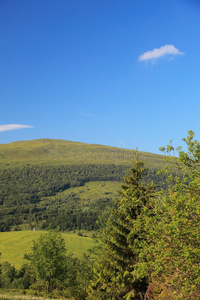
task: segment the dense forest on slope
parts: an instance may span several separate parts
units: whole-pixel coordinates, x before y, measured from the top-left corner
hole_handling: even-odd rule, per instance
[[[25,205],[31,203],[36,203],[43,197],[55,195],[55,193],[62,191],[75,186],[80,186],[89,181],[120,181],[122,176],[128,168],[128,166],[102,165],[62,165],[58,166],[52,167],[44,166],[33,166],[5,169],[0,171],[1,188],[0,197],[0,204],[8,207],[18,205]]]
[[[0,180],[1,184],[0,199],[0,231],[5,231],[9,230],[11,226],[15,226],[26,223],[31,228],[32,223],[39,223],[42,229],[47,228],[60,228],[60,230],[75,229],[75,228],[91,230],[96,229],[96,221],[100,213],[106,208],[112,206],[113,200],[113,195],[108,194],[103,197],[86,204],[87,209],[83,210],[83,206],[81,202],[80,196],[72,192],[64,196],[60,196],[62,191],[75,187],[83,186],[86,182],[105,181],[105,182],[112,181],[119,182],[129,168],[129,166],[125,165],[62,165],[53,167],[45,166],[33,166],[5,169],[0,171]],[[156,170],[149,170],[146,179],[148,181],[154,180],[156,176]],[[157,185],[161,187],[163,180],[163,175],[158,178]],[[49,201],[43,201],[47,196]]]
[[[93,230],[97,228],[96,221],[104,209],[112,206],[116,197],[116,189],[107,195],[102,184],[102,195],[94,198],[91,194],[84,203],[79,193],[74,193],[72,187],[80,187],[89,182],[120,182],[130,167],[131,161],[135,156],[135,151],[98,145],[94,145],[65,141],[44,139],[46,140],[38,140],[22,142],[17,142],[5,145],[0,145],[0,163],[1,167],[0,174],[0,231],[7,231],[12,229],[19,230],[24,223],[23,229],[32,228],[57,228],[58,230],[77,229],[82,229]],[[165,181],[164,175],[156,176],[157,170],[164,166],[163,156],[156,155],[149,153],[140,152],[141,158],[146,159],[148,168],[148,174],[144,180],[148,182],[154,180],[159,188]],[[66,190],[72,191],[67,194],[61,194]]]

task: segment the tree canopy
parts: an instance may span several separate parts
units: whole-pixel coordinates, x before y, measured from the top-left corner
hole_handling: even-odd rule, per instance
[[[143,167],[144,163],[140,161],[136,158],[130,171],[129,175],[125,177],[122,186],[121,185],[120,199],[116,202],[117,208],[113,209],[105,228],[103,229],[100,248],[95,270],[95,277],[91,285],[89,293],[89,299],[142,299],[147,288],[147,282],[146,277],[143,273],[138,276],[134,273],[135,265],[139,261],[138,250],[138,240],[145,237],[143,231],[143,216],[149,208],[149,204],[154,193],[154,186],[150,184],[145,184],[140,182],[146,171]]]
[[[48,292],[57,286],[62,280],[66,279],[67,273],[66,251],[65,242],[59,233],[51,232],[47,234],[41,235],[38,241],[34,243],[31,254],[25,256],[30,261],[37,280],[42,282],[46,284],[46,288],[47,292]]]
[[[162,148],[168,155],[168,166],[163,170],[167,175],[168,189],[154,191],[153,185],[141,183],[144,173],[143,162],[136,160],[129,176],[125,177],[120,194],[121,198],[116,203],[116,208],[111,214],[102,232],[101,241],[94,271],[95,276],[89,288],[89,299],[119,299],[136,300],[140,299],[153,300],[159,300],[200,299],[200,214],[200,142],[194,139],[194,133],[190,130],[187,138],[183,139],[187,146],[187,152],[180,147],[175,150],[172,144]],[[177,150],[178,156],[170,156]],[[177,175],[174,174],[177,168]]]

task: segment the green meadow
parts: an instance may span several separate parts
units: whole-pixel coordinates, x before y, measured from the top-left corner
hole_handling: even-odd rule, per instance
[[[10,232],[0,232],[0,244],[1,262],[7,261],[18,269],[25,263],[28,261],[24,259],[24,254],[30,252],[33,245],[33,240],[37,241],[41,234],[45,234],[45,231],[19,231],[17,232],[14,231]],[[80,259],[84,253],[90,248],[92,248],[93,244],[93,239],[90,237],[79,236],[73,233],[61,233],[65,241],[67,250],[68,253],[72,253]]]
[[[131,160],[135,157],[135,150],[124,149],[120,143],[114,147],[92,144],[53,139],[39,139],[37,140],[23,141],[6,144],[0,144],[0,167],[16,167],[26,165],[40,165],[38,164],[47,165],[72,164],[118,164],[116,165],[130,164]],[[160,168],[164,165],[163,156],[146,152],[140,152],[141,159],[147,162],[147,167]]]
[[[41,199],[41,205],[44,205],[47,200],[47,202],[51,201],[55,201],[58,199],[64,199],[71,194],[73,194],[78,197],[80,198],[83,207],[84,207],[88,204],[91,204],[91,202],[101,198],[105,198],[109,196],[109,197],[115,199],[113,198],[119,197],[118,192],[120,189],[120,183],[115,181],[96,181],[92,182],[88,182],[83,185],[84,186],[76,187],[72,187],[61,192],[59,192],[54,196],[49,197],[45,197]]]

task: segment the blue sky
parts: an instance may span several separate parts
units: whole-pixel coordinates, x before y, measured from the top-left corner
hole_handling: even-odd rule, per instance
[[[53,0],[0,0],[0,99],[1,103],[0,116],[0,143],[8,143],[13,141],[43,138],[51,138],[122,147],[157,153],[160,146],[165,146],[172,138],[178,146],[189,129],[195,130],[196,138],[200,138],[199,130],[200,126],[200,6],[199,1],[191,0]]]

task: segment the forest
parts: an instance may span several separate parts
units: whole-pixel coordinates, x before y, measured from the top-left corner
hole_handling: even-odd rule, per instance
[[[97,230],[94,238],[96,242],[94,247],[80,260],[67,252],[67,247],[59,232],[49,230],[49,234],[41,235],[40,239],[34,242],[30,253],[24,253],[27,263],[18,270],[7,262],[1,263],[0,284],[1,290],[8,289],[18,289],[27,295],[33,293],[38,296],[70,299],[135,300],[187,299],[185,300],[200,299],[200,200],[200,142],[195,139],[193,131],[189,131],[187,137],[183,139],[187,147],[187,152],[180,147],[174,148],[172,143],[160,149],[166,154],[167,164],[159,176],[145,167],[145,162],[140,159],[139,152],[127,173],[124,169],[96,167],[96,174],[85,171],[81,168],[76,170],[81,176],[68,181],[68,172],[65,180],[60,181],[59,190],[75,182],[82,184],[89,178],[95,181],[104,178],[119,180],[119,172],[124,172],[119,195],[116,199],[112,199],[113,203],[110,207],[108,215],[104,210],[99,210]],[[43,196],[50,196],[41,177],[47,178],[46,183],[54,178],[51,191],[52,195],[57,191],[56,170],[51,173],[46,170],[40,178],[36,176],[36,170],[29,170],[42,184],[31,185],[33,200],[30,205],[37,205],[41,200],[38,194],[39,189]],[[20,198],[25,180],[21,180],[22,186],[14,194],[14,186],[21,176],[14,176],[10,170],[5,178],[5,183],[11,181],[11,193],[9,194],[5,184],[3,189],[6,201],[1,205],[15,205],[13,194]],[[55,225],[62,224],[64,217]],[[23,177],[27,176],[28,172],[24,170]],[[24,203],[21,197],[22,206],[30,203]],[[92,166],[90,171],[94,170],[96,166]],[[65,167],[61,168],[64,174]]]
[[[0,170],[0,181],[1,185],[0,196],[0,231],[19,230],[19,225],[23,225],[27,228],[31,229],[35,226],[39,229],[46,229],[48,228],[55,229],[59,227],[61,231],[77,229],[96,230],[97,226],[96,221],[104,209],[114,205],[113,194],[106,194],[103,198],[94,199],[89,199],[84,207],[79,195],[72,192],[63,196],[62,192],[68,190],[72,187],[79,187],[88,182],[102,181],[107,182],[120,182],[122,178],[131,165],[89,164],[76,164],[74,165],[69,165],[47,166],[37,165],[9,168]],[[145,181],[149,181],[153,180],[161,188],[165,179],[165,174],[156,175],[157,169],[149,169],[145,177]]]

